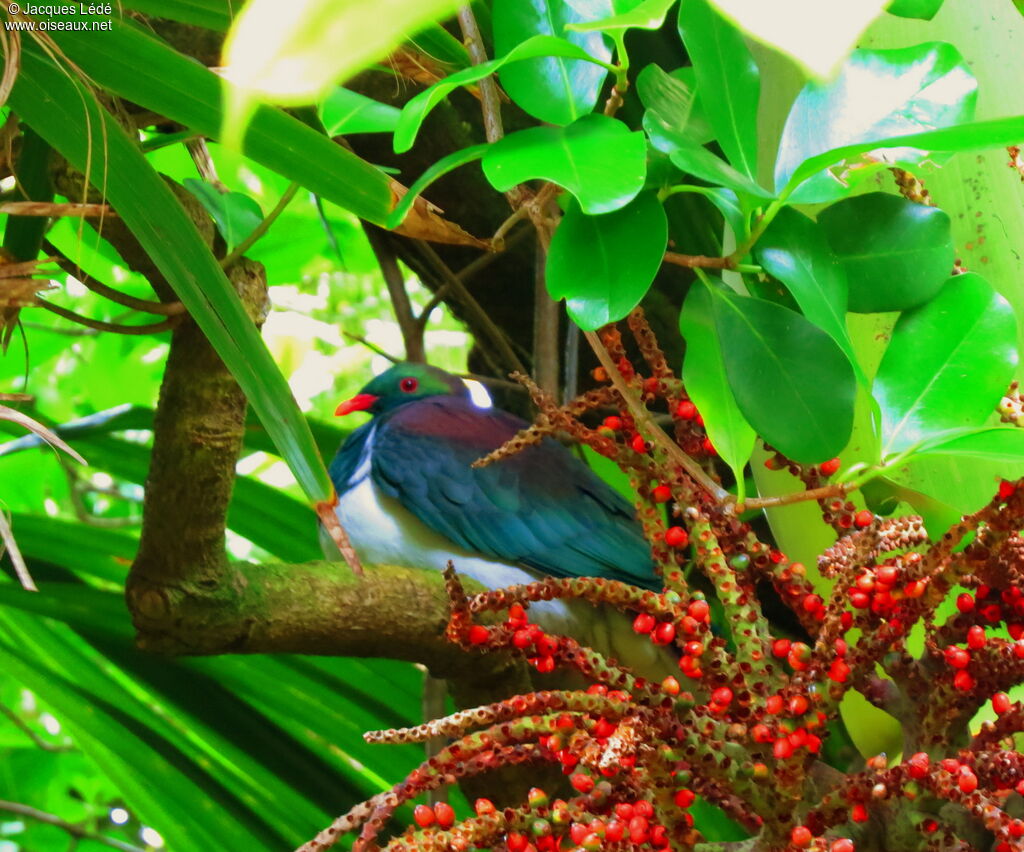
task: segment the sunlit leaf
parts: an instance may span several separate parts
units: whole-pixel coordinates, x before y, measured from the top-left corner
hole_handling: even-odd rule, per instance
[[[816,464],[839,454],[851,435],[856,382],[851,364],[832,338],[802,315],[772,302],[738,295],[721,287],[711,289],[715,321],[729,382],[743,416],[765,441],[792,459]]]
[[[842,200],[827,208],[819,215],[818,225],[845,271],[849,286],[849,310],[857,312],[882,312],[902,310],[924,303],[938,292],[948,277],[954,258],[949,216],[938,208],[914,203],[899,196],[882,193],[871,193]]]
[[[575,195],[586,214],[606,213],[623,207],[641,191],[646,174],[646,144],[642,132],[631,132],[622,121],[593,113],[565,127],[534,127],[508,135],[490,147],[482,161],[484,173],[495,188],[502,192],[528,180],[538,178],[549,180],[567,189]]]
[[[569,314],[583,329],[592,330],[622,318],[632,310],[648,290],[662,261],[668,234],[664,208],[653,192],[640,195],[624,208],[601,215],[586,215],[575,202],[571,203],[552,239],[545,274],[548,291],[553,299],[566,299]]]
[[[482,158],[489,147],[487,144],[480,144],[453,152],[432,165],[411,185],[409,189],[389,216],[386,225],[390,229],[397,228],[401,223],[419,195],[431,184],[438,179],[456,168]]]
[[[228,91],[225,137],[239,142],[256,103],[261,100],[290,104],[302,104],[319,100],[333,85],[373,62],[382,59],[407,36],[454,11],[457,0],[350,0],[342,5],[332,0],[296,0],[284,5],[274,0],[249,0],[233,23],[224,45],[224,75],[235,85]]]
[[[737,193],[755,198],[765,199],[772,198],[772,194],[716,156],[708,149],[687,140],[682,140],[669,152],[670,160],[681,170],[717,185],[723,186]]]
[[[828,77],[853,48],[866,28],[883,10],[888,0],[777,0],[773,4],[754,0],[712,0],[715,6],[733,22],[756,39],[790,56],[817,77]]]
[[[976,99],[976,81],[956,48],[946,43],[929,43],[892,50],[856,50],[844,64],[837,79],[827,83],[808,83],[798,96],[787,119],[775,168],[776,190],[796,183],[798,168],[803,185],[792,201],[806,203],[836,199],[848,193],[850,181],[857,177],[857,168],[837,174],[824,173],[805,180],[820,169],[850,155],[843,153],[812,170],[808,161],[821,153],[858,145],[858,153],[884,147],[892,149],[872,154],[869,160],[915,164],[926,158],[925,151],[952,150],[938,146],[917,148],[905,142],[892,150],[893,138],[961,124],[972,118]],[[870,145],[888,140],[890,145]]]
[[[897,322],[876,377],[873,392],[882,409],[883,444],[885,454],[907,448],[921,440],[959,427],[980,426],[994,409],[1009,382],[1018,361],[1016,342],[1016,322],[1012,308],[980,275],[969,273],[949,278],[935,298],[920,307],[904,313]]]
[[[585,32],[594,31],[609,32],[617,30],[625,30],[633,28],[656,30],[661,27],[670,8],[676,0],[644,0],[629,10],[612,16],[594,21],[567,24],[566,29],[570,31]]]
[[[713,134],[693,84],[693,67],[680,68],[669,74],[653,63],[645,67],[637,77],[635,85],[637,94],[645,108],[643,126],[655,148],[668,154],[683,141],[704,145],[713,138]]]
[[[710,294],[708,288],[698,283],[691,287],[679,317],[680,329],[686,344],[683,366],[683,379],[687,392],[703,417],[708,436],[719,456],[731,467],[738,483],[743,481],[743,469],[750,457],[756,436],[754,431],[744,418],[729,384],[722,356],[721,344],[717,336]]]
[[[695,70],[695,77],[700,98],[716,137],[732,167],[756,183],[758,141],[757,114],[760,91],[760,74],[740,33],[704,0],[681,0],[679,14],[679,30]]]
[[[397,125],[400,114],[400,110],[393,106],[376,101],[357,92],[341,87],[335,87],[326,97],[320,106],[320,115],[328,135],[388,132],[393,131]]]
[[[567,124],[590,112],[597,102],[607,71],[599,65],[562,55],[533,58],[502,67],[499,75],[503,87],[513,101],[528,114],[542,121],[560,125]],[[535,36],[552,36],[565,39],[593,58],[607,62],[611,60],[611,52],[600,32],[574,32],[567,30],[566,25],[591,21],[607,16],[608,5],[588,0],[572,4],[557,0],[532,0],[528,4],[518,0],[494,0],[492,7],[492,22],[495,54],[501,57]]]
[[[931,20],[942,6],[944,0],[892,0],[885,10],[890,14],[901,17]]]

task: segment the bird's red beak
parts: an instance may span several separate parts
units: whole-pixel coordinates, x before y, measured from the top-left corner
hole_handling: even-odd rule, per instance
[[[379,397],[372,394],[361,393],[339,404],[335,411],[335,416],[344,416],[353,412],[367,410],[377,401]]]

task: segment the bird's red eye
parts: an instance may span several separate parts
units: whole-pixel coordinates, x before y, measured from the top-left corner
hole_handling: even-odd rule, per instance
[[[418,387],[418,380],[413,377],[404,377],[400,383],[400,388],[403,392],[410,393],[414,392]]]

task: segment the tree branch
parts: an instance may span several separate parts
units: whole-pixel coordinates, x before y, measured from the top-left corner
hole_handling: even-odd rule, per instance
[[[57,827],[77,839],[86,839],[125,852],[146,852],[142,848],[117,839],[108,837],[99,833],[87,829],[80,825],[68,822],[55,815],[18,802],[0,800],[0,810],[53,826]]]
[[[424,342],[425,321],[421,323],[415,314],[405,286],[405,280],[398,265],[397,256],[387,232],[367,222],[363,222],[363,229],[377,260],[388,291],[394,313],[402,335],[406,360],[425,363],[426,357]]]

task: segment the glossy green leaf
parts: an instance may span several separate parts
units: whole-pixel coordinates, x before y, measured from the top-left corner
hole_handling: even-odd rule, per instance
[[[413,35],[408,41],[412,46],[439,62],[456,70],[460,70],[472,65],[466,46],[439,23],[433,23]],[[476,9],[477,16],[480,11]]]
[[[826,208],[818,217],[819,227],[845,271],[849,286],[849,310],[866,313],[904,310],[926,302],[935,295],[946,281],[955,258],[949,216],[941,209],[915,203],[896,195],[878,192],[845,199]]]
[[[714,184],[726,187],[737,193],[755,198],[769,199],[774,196],[769,192],[716,156],[708,149],[689,141],[681,141],[669,154],[671,161],[681,170]]]
[[[563,187],[576,196],[584,212],[591,215],[614,211],[629,203],[643,188],[646,172],[646,143],[642,132],[632,132],[620,120],[592,113],[565,127],[535,127],[510,134],[491,146],[482,160],[483,170],[491,184],[501,192],[531,179],[547,179]]]
[[[490,146],[486,144],[479,144],[453,152],[432,165],[410,186],[388,218],[386,225],[389,229],[397,228],[402,222],[418,196],[430,185],[438,179],[456,168],[482,158]]]
[[[691,142],[701,146],[713,139],[713,134],[692,82],[693,70],[690,66],[668,74],[653,62],[645,67],[637,77],[635,85],[637,94],[645,108],[643,126],[655,148],[669,154],[683,142]]]
[[[565,125],[591,112],[596,104],[607,73],[604,67],[564,55],[539,56],[501,68],[499,76],[503,87],[515,104],[535,118],[552,124]],[[608,4],[589,0],[571,4],[558,0],[532,0],[528,4],[518,0],[494,0],[492,7],[492,22],[495,55],[502,56],[536,36],[551,36],[565,39],[593,58],[606,62],[611,60],[611,52],[600,32],[569,32],[565,25],[593,21],[607,16]]]
[[[578,45],[564,39],[540,34],[529,39],[511,49],[506,55],[452,74],[410,99],[403,109],[394,134],[394,150],[399,154],[411,149],[422,124],[429,112],[449,94],[459,87],[477,82],[508,64],[543,57],[554,57],[594,63],[604,67],[604,62],[593,57]]]
[[[776,188],[780,191],[794,180],[798,169],[805,173],[808,160],[822,153],[858,144],[864,152],[884,146],[865,144],[961,124],[972,118],[976,100],[976,82],[956,48],[946,43],[933,42],[892,50],[856,50],[844,64],[837,79],[827,83],[808,83],[798,96],[787,118],[775,167]],[[815,174],[818,169],[843,159],[840,155],[805,175],[809,178],[792,199],[795,204],[836,199],[848,193],[851,181],[868,173],[865,169]],[[904,144],[895,150],[872,154],[872,158],[890,163],[916,164],[927,158],[925,151]]]
[[[918,308],[906,312],[898,319],[876,377],[873,392],[882,410],[883,454],[899,451],[933,435],[966,426],[980,426],[995,407],[1007,387],[1018,360],[1015,316],[1009,304],[978,274],[968,273],[949,278],[935,298]]]
[[[599,31],[609,33],[613,31],[621,31],[633,28],[656,30],[661,27],[670,8],[676,0],[643,0],[640,3],[621,13],[593,21],[568,24],[565,30],[579,32]]]
[[[984,460],[989,462],[1024,463],[1024,430],[1015,427],[999,426],[993,426],[974,429],[958,430],[926,440],[922,445],[916,448],[910,458],[927,455],[941,455]]]
[[[715,6],[729,19],[754,38],[789,56],[818,78],[829,77],[853,48],[866,28],[883,10],[888,0],[815,0],[808,2],[765,3],[758,0],[712,0]]]
[[[341,5],[333,0],[293,0],[284,6],[276,0],[249,0],[233,23],[224,45],[225,77],[235,85],[229,86],[224,127],[228,137],[241,141],[245,124],[260,99],[295,105],[316,101],[337,84],[373,62],[384,59],[402,40],[434,21],[442,19],[457,9],[457,0],[389,0],[383,4],[377,0],[349,0]]]
[[[222,116],[223,81],[215,74],[145,32],[114,17],[111,32],[52,32],[61,50],[95,82],[130,101],[180,123],[205,136],[219,139]],[[245,154],[270,169],[371,222],[382,225],[393,204],[389,179],[378,169],[289,114],[265,106],[256,111],[246,141]]]
[[[110,582],[123,583],[138,546],[138,538],[125,532],[97,527],[46,516],[16,513],[11,516],[11,525],[23,555],[30,561],[43,561],[58,565],[67,565],[79,573]]]
[[[747,214],[737,195],[733,190],[721,187],[707,187],[683,184],[671,187],[671,194],[684,193],[689,193],[705,197],[713,204],[722,215],[726,223],[735,236],[745,233],[747,229]]]
[[[827,151],[804,162],[793,174],[783,193],[793,203],[801,202],[805,197],[818,197],[818,187],[812,187],[812,191],[805,193],[801,185],[821,169],[845,161],[850,161],[849,169],[860,167],[853,158],[859,158],[863,166],[877,163],[877,151],[894,148],[893,161],[902,161],[906,150],[916,148],[923,151],[952,153],[1009,146],[1024,137],[1024,115],[962,124],[948,128],[893,137],[883,142],[871,142],[849,145]],[[879,167],[887,168],[891,164],[888,160]]]
[[[732,166],[751,181],[756,183],[758,138],[757,114],[760,91],[760,77],[757,67],[738,30],[709,5],[708,0],[681,0],[679,14],[679,30],[695,70],[697,89],[716,138]]]
[[[730,466],[738,483],[743,483],[743,469],[753,450],[756,433],[743,417],[728,381],[720,343],[716,331],[710,291],[699,282],[691,286],[679,318],[680,329],[686,344],[682,376],[687,392],[702,415],[707,433],[719,456]]]
[[[942,6],[943,0],[892,0],[885,10],[890,14],[901,17],[931,20]]]
[[[76,86],[67,72],[32,50],[23,51],[21,71],[9,101],[21,117],[77,168],[86,170],[155,263],[230,369],[268,430],[311,502],[329,500],[334,490],[305,421],[285,381],[229,281],[174,195],[134,144],[84,87]],[[96,151],[104,151],[104,157],[93,156]]]
[[[624,208],[602,215],[585,215],[576,202],[571,202],[551,242],[546,268],[546,284],[552,299],[566,299],[569,315],[583,329],[592,330],[624,317],[636,306],[648,290],[661,263],[667,243],[668,229],[664,208],[654,193],[643,193]]]
[[[183,181],[183,185],[196,197],[211,216],[230,250],[250,235],[263,220],[263,213],[256,201],[244,193],[236,192],[222,193],[210,184],[198,179],[188,178]]]
[[[730,385],[745,419],[767,443],[792,459],[814,464],[837,456],[851,435],[856,382],[850,362],[830,336],[801,315],[774,303],[744,296],[717,287],[712,289],[715,324]]]
[[[120,6],[149,15],[191,25],[201,26],[224,33],[229,27],[235,13],[241,6],[231,0],[120,0]]]
[[[320,106],[320,117],[329,136],[348,134],[390,132],[394,130],[397,125],[401,110],[388,104],[381,103],[357,92],[337,86],[325,98]]]
[[[812,220],[790,207],[782,209],[755,247],[755,257],[768,273],[785,284],[808,319],[831,336],[850,360],[860,381],[866,381],[858,363],[847,331],[845,317],[847,309],[847,280],[845,271],[831,250],[819,226]]]

